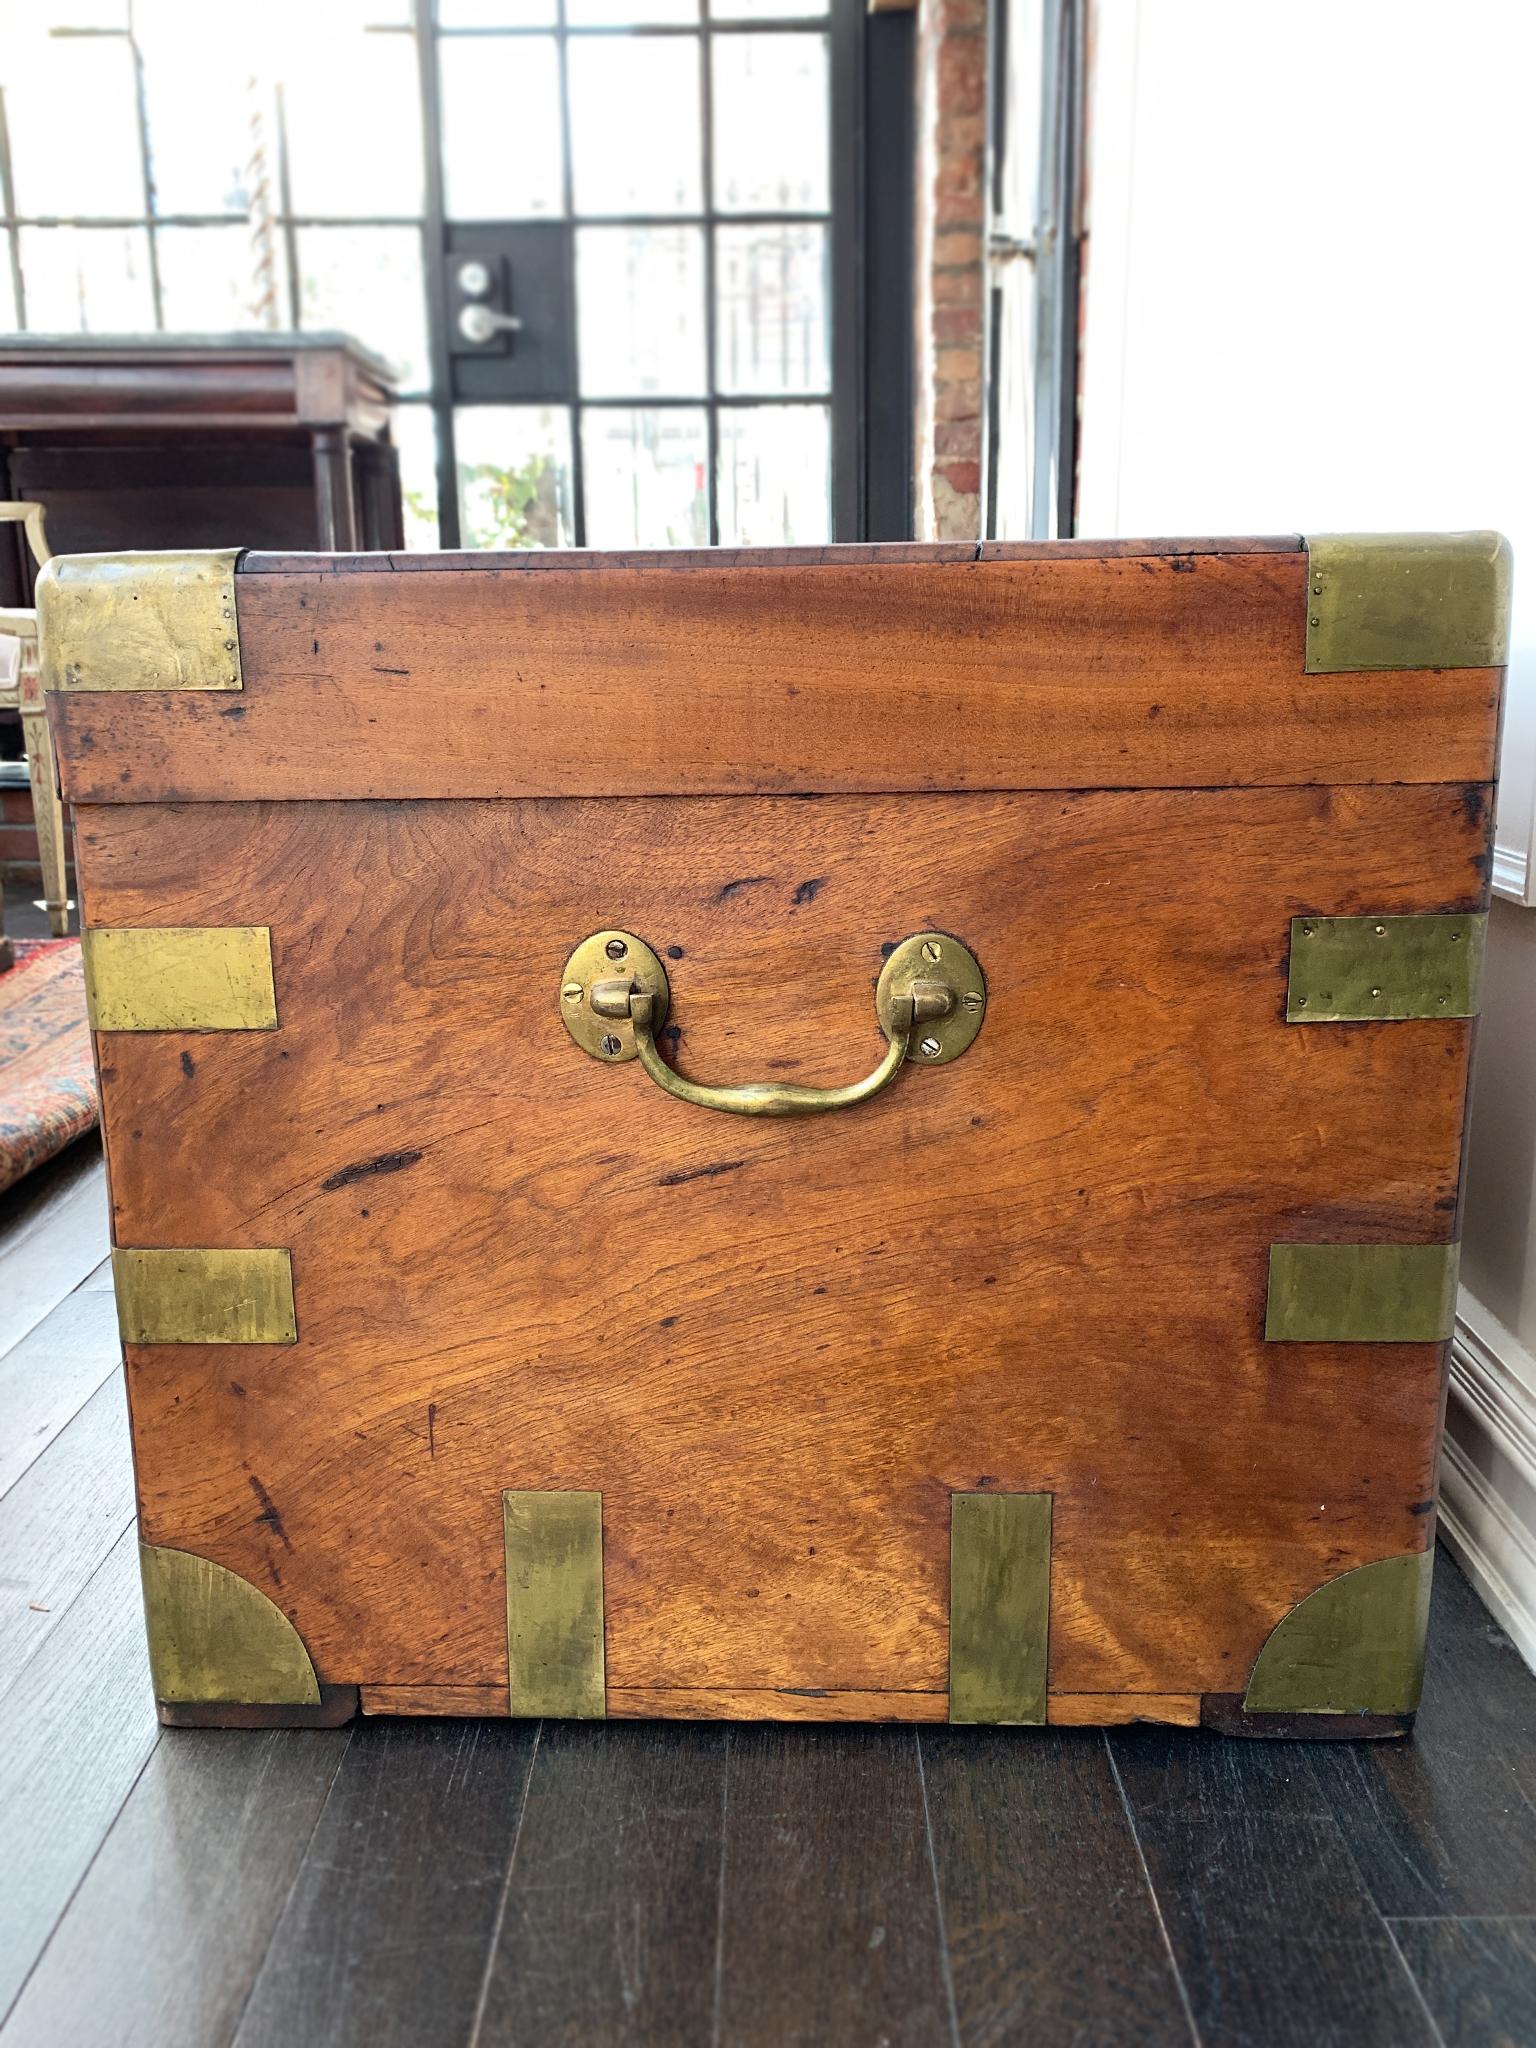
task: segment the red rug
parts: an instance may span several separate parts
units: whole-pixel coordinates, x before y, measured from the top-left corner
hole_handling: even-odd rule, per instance
[[[13,940],[15,965],[0,974],[0,1192],[97,1124],[99,1105],[85,1005],[82,955],[78,939],[43,941]]]

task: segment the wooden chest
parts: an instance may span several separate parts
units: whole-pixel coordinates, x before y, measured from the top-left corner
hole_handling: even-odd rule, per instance
[[[57,749],[76,820],[156,1690],[172,1722],[333,1721],[354,1713],[1105,1723],[1139,1718],[1268,1732],[1383,1733],[1406,1727],[1418,1695],[1454,1270],[1464,1105],[1486,902],[1509,554],[1494,535],[608,556],[83,556],[55,562],[39,590]]]

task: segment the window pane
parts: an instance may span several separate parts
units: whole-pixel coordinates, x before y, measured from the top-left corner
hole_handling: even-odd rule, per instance
[[[716,209],[722,212],[821,211],[828,207],[829,108],[826,37],[821,35],[779,34],[757,36],[744,34],[716,37],[713,52],[714,180]]]
[[[146,333],[155,329],[147,234],[143,229],[79,228],[22,228],[20,238],[28,328],[40,332]]]
[[[3,61],[16,208],[22,215],[139,215],[145,205],[132,49],[127,39],[114,36],[53,39],[39,34],[33,24],[7,33]]]
[[[717,334],[717,383],[727,393],[773,393],[827,390],[829,381],[826,258],[826,231],[818,225],[721,227],[716,244]]]
[[[829,9],[817,0],[712,0],[710,12],[714,22],[756,19],[816,19],[825,17]]]
[[[289,320],[285,250],[281,235],[274,229],[266,244],[271,266],[259,276],[257,254],[249,231],[243,224],[226,227],[162,227],[156,232],[164,324],[168,331],[213,333],[286,326]]]
[[[577,302],[581,390],[587,396],[691,396],[703,392],[706,382],[702,230],[690,227],[591,227],[577,232]]]
[[[311,10],[316,33],[288,66],[282,93],[293,210],[297,215],[419,216],[424,201],[419,89],[413,38],[407,33],[335,32],[323,7]]]
[[[698,0],[567,0],[567,21],[578,27],[619,26],[629,24],[680,24],[696,22],[699,18]]]
[[[558,57],[554,37],[503,38],[445,39],[439,44],[447,211],[456,220],[540,218],[563,212]]]
[[[822,544],[830,538],[829,416],[825,406],[722,407],[719,418],[719,525],[722,545]]]
[[[248,202],[246,167],[259,141],[276,207],[278,145],[271,88],[256,96],[248,53],[243,58],[239,33],[208,36],[206,0],[134,0],[135,33],[142,59],[155,211],[160,214],[245,212]],[[262,117],[260,136],[252,128],[253,115],[259,105]]]
[[[308,330],[341,329],[384,358],[398,376],[401,390],[422,389],[427,382],[424,292],[420,232],[414,228],[322,227],[298,231],[301,326]]]
[[[568,546],[572,541],[569,415],[563,407],[464,407],[455,412],[455,437],[462,537],[465,547],[505,549]]]
[[[555,0],[438,0],[438,21],[442,28],[536,27],[555,24],[556,16]]]
[[[571,96],[574,200],[577,213],[621,215],[701,211],[700,62],[698,39],[689,36],[640,39],[617,36],[572,40],[568,53]]]
[[[436,424],[432,410],[424,402],[397,407],[392,420],[392,434],[398,453],[401,482],[405,548],[411,551],[436,550],[440,546]]]
[[[709,537],[707,489],[708,449],[706,418],[702,408],[679,407],[648,409],[591,408],[583,412],[582,436],[587,545],[598,548],[705,546]]]

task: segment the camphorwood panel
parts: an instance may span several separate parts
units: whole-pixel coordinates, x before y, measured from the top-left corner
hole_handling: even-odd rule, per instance
[[[555,567],[362,573],[322,566],[237,579],[243,692],[70,693],[52,699],[66,796],[77,802],[897,792],[1480,781],[1493,775],[1499,670],[1304,675],[1307,556],[1262,549],[1249,553],[1061,553],[926,559],[770,557],[751,565],[659,556],[637,567],[567,555]]]
[[[134,1347],[128,1364],[144,1534],[236,1569],[291,1614],[328,1683],[497,1687],[506,1675],[501,1490],[590,1487],[604,1494],[608,1684],[616,1690],[944,1692],[950,1491],[991,1488],[1055,1494],[1050,1687],[1057,1694],[1236,1692],[1274,1621],[1330,1574],[1425,1543],[1431,1524],[1443,1362],[1440,1346],[1266,1345],[1261,1336],[1268,1248],[1275,1239],[1442,1241],[1454,1235],[1469,1024],[1454,1021],[1302,1028],[1283,1022],[1289,920],[1300,913],[1471,911],[1486,902],[1488,791],[1428,786],[874,798],[96,806],[77,820],[90,924],[270,924],[280,1017],[276,1033],[120,1034],[100,1042],[117,1243],[291,1246],[300,1337],[293,1347]],[[848,1080],[879,1054],[871,994],[883,946],[930,925],[962,936],[987,970],[990,1008],[977,1045],[947,1069],[910,1072],[860,1110],[783,1124],[726,1118],[665,1098],[635,1065],[607,1069],[576,1050],[557,1015],[560,970],[574,941],[605,925],[632,928],[667,957],[684,1070],[709,1079]]]

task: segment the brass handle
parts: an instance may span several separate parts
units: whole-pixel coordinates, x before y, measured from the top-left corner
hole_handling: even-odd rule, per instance
[[[588,939],[571,954],[562,979],[561,1012],[574,1040],[593,1057],[616,1063],[638,1058],[647,1075],[668,1094],[695,1105],[731,1114],[772,1117],[800,1116],[849,1107],[873,1098],[892,1082],[908,1058],[937,1066],[957,1057],[975,1040],[985,1012],[985,983],[978,962],[960,942],[944,934],[919,933],[891,950],[876,986],[876,1011],[888,1045],[875,1070],[853,1083],[830,1088],[775,1081],[725,1085],[698,1083],[678,1073],[663,1057],[656,1039],[671,1000],[665,969],[650,947],[626,932],[601,932]]]

